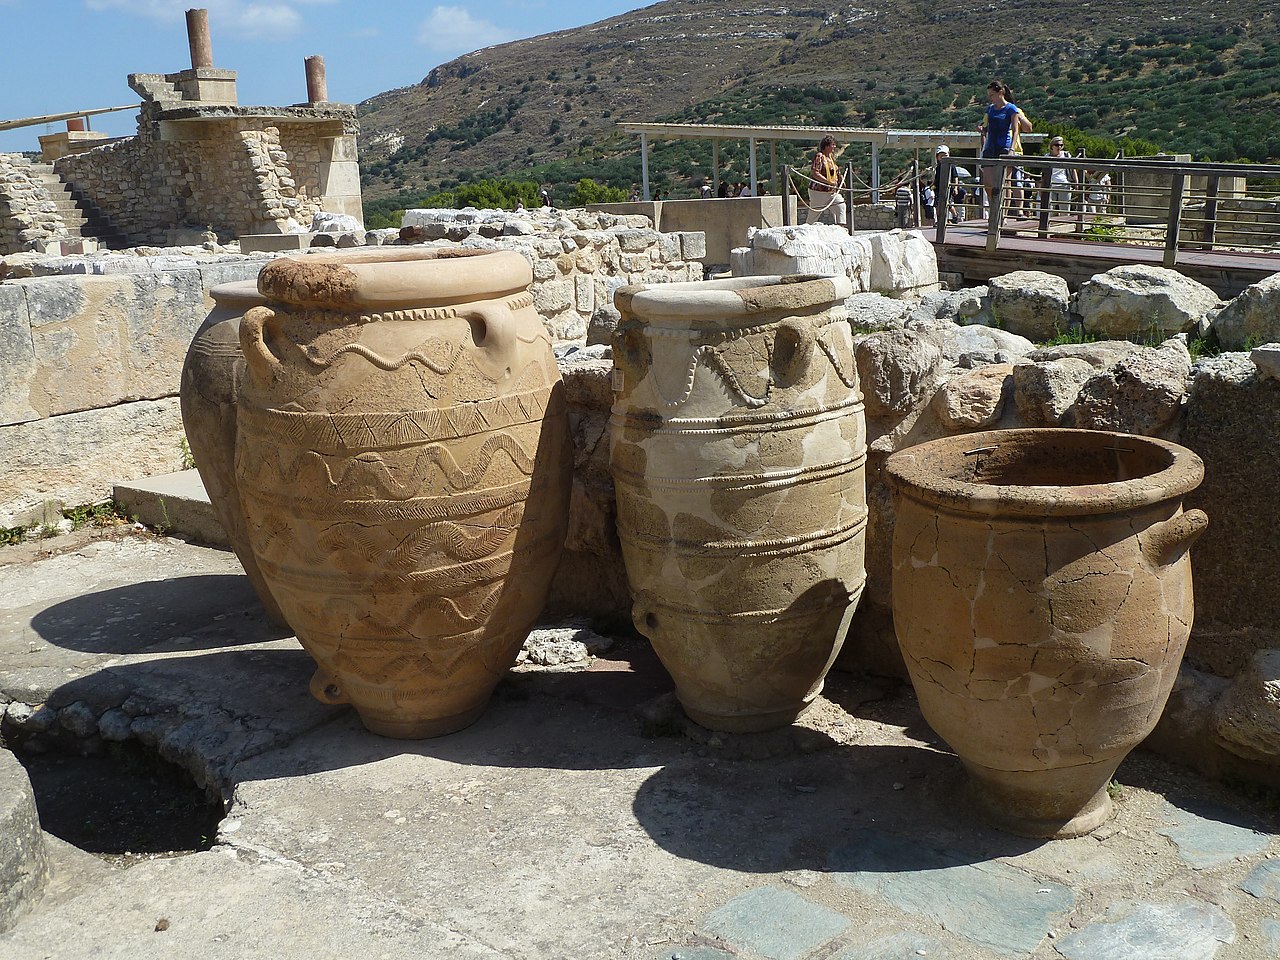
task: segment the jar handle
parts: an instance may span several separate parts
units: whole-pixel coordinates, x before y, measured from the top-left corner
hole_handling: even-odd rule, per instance
[[[1154,524],[1143,533],[1140,539],[1143,556],[1154,566],[1167,566],[1182,557],[1208,526],[1209,518],[1203,510],[1192,509],[1167,520]]]
[[[648,591],[640,591],[633,597],[632,620],[637,630],[651,639],[658,626],[654,600]]]
[[[615,329],[612,335],[612,356],[615,369],[622,371],[626,383],[633,384],[642,379],[645,374],[648,362],[645,356],[643,324],[633,320],[627,320],[620,323]]]
[[[322,668],[318,668],[314,673],[309,683],[309,690],[313,697],[322,703],[333,705],[346,704],[351,702],[349,697],[343,690],[339,683],[326,671]]]
[[[815,337],[811,324],[798,318],[788,318],[779,324],[773,348],[773,360],[772,365],[778,379],[785,383],[795,383],[804,377],[812,360],[815,341]]]
[[[514,353],[516,338],[516,317],[506,302],[491,302],[463,308],[459,314],[472,325],[472,335],[476,346],[488,354],[490,362],[502,366],[508,365]]]
[[[267,333],[274,335],[278,330],[280,323],[276,313],[265,306],[255,306],[248,310],[241,319],[239,330],[241,348],[251,375],[261,385],[268,385],[280,376],[282,365],[279,359],[271,352],[266,343]]]

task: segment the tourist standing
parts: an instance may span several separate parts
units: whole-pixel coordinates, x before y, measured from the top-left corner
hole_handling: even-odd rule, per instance
[[[960,216],[958,205],[963,202],[963,193],[958,182],[958,173],[954,163],[950,168],[950,175],[946,184],[941,182],[943,161],[950,158],[949,147],[945,144],[939,144],[935,150],[935,165],[933,179],[933,188],[937,216],[942,217],[946,211],[950,211],[950,222],[959,222]]]
[[[839,169],[834,159],[837,145],[834,136],[828,135],[823,138],[811,164],[811,185],[808,191],[809,201],[805,223],[817,222],[843,225],[846,221],[845,203],[839,191],[840,178]]]
[[[987,87],[988,104],[984,121],[977,128],[983,136],[982,159],[990,161],[1011,154],[1014,149],[1014,132],[1029,133],[1032,129],[1031,123],[1018,107],[1010,101],[1012,92],[1002,80],[993,80]],[[982,163],[980,175],[988,204],[993,193],[999,189],[1001,173],[999,165],[994,163]]]
[[[1050,173],[1050,200],[1053,212],[1071,213],[1072,193],[1075,186],[1075,182],[1072,169],[1063,167],[1052,167]],[[1064,139],[1060,136],[1055,136],[1050,140],[1049,155],[1051,159],[1070,159],[1065,150]]]

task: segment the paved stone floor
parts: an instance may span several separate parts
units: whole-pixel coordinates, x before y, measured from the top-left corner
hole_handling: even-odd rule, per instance
[[[223,790],[229,806],[213,850],[117,867],[52,840],[53,880],[43,899],[0,940],[1,958],[626,958],[630,960],[884,960],[1025,957],[1077,960],[1258,960],[1280,956],[1280,841],[1274,799],[1216,785],[1139,750],[1118,772],[1116,816],[1089,837],[1048,843],[1012,837],[984,827],[967,806],[959,764],[923,723],[908,687],[836,673],[813,720],[777,735],[731,736],[686,728],[670,707],[668,679],[642,642],[623,639],[584,670],[521,668],[501,684],[486,715],[470,729],[443,739],[405,743],[369,735],[347,709],[321,706],[306,695],[311,663],[295,642],[265,622],[230,554],[148,536],[91,542],[74,536],[55,542],[52,556],[27,547],[0,552],[0,694],[25,704],[45,703],[58,724],[136,736]]]

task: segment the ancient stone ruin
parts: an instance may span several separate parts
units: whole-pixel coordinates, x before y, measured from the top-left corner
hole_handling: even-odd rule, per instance
[[[224,242],[246,235],[283,235],[309,230],[318,214],[336,214],[362,221],[354,105],[328,102],[322,61],[313,57],[306,65],[307,101],[289,106],[243,106],[238,103],[235,71],[215,67],[205,10],[187,12],[192,67],[172,74],[130,74],[129,86],[143,98],[135,136],[107,142],[95,137],[45,144],[45,163],[34,163],[18,155],[0,155],[0,255],[28,250],[76,252],[86,236],[112,247],[200,242],[208,232]]]

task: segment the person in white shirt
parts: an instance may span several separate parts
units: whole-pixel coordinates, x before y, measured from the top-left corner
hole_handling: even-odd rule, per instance
[[[1072,170],[1067,168],[1053,167],[1050,174],[1050,199],[1053,211],[1070,214],[1072,209],[1073,192],[1076,185]],[[1050,158],[1066,158],[1064,138],[1055,136],[1050,140]]]

